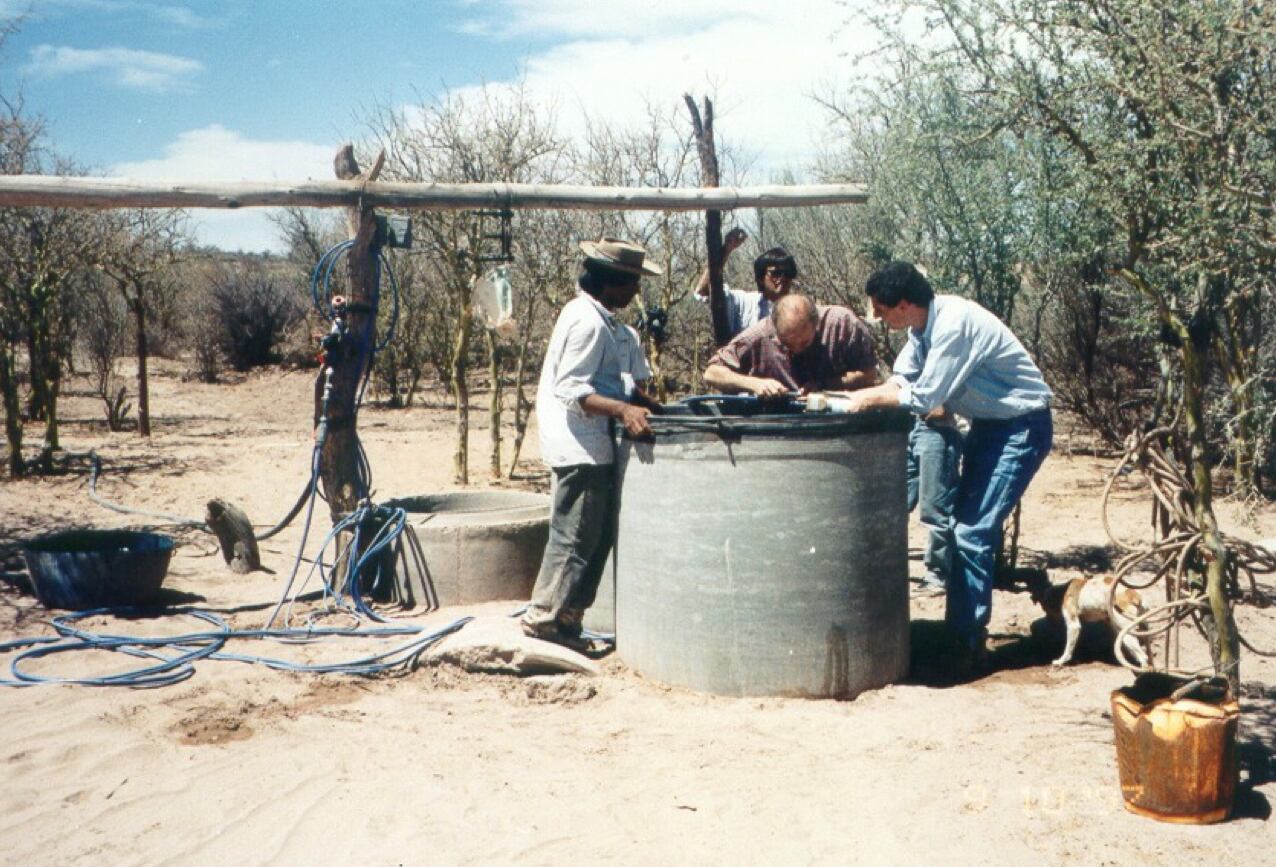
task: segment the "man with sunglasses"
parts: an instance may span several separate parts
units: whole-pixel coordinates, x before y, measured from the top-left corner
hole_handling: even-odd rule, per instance
[[[757,291],[742,291],[723,285],[726,300],[729,337],[734,337],[746,329],[769,316],[775,303],[791,291],[798,274],[796,260],[783,248],[778,246],[769,249],[754,260],[753,266]],[[727,258],[748,239],[743,229],[736,228],[727,233],[723,243],[724,267]],[[707,302],[710,295],[709,272],[707,268],[701,274],[696,287],[697,298]]]

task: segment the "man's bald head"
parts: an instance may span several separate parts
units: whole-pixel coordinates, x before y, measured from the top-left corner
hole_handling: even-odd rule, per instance
[[[789,294],[780,298],[776,303],[772,313],[774,323],[779,339],[792,356],[799,354],[810,346],[814,341],[818,327],[819,315],[816,305],[808,296],[797,294]]]

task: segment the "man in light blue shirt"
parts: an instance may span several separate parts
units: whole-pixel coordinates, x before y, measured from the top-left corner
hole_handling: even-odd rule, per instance
[[[953,520],[955,555],[948,597],[948,621],[961,640],[966,665],[981,665],[991,608],[996,552],[1003,524],[1051,449],[1053,432],[1050,405],[1053,394],[1020,341],[997,317],[973,301],[956,296],[936,295],[926,278],[909,262],[893,262],[872,275],[865,286],[875,314],[894,330],[908,328],[908,340],[896,359],[891,377],[885,384],[851,394],[852,411],[901,405],[922,417],[942,406],[972,421],[965,442]]]

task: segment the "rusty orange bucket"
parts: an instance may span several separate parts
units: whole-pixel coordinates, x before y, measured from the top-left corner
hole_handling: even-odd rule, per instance
[[[1189,681],[1164,674],[1144,674],[1132,686],[1112,691],[1111,703],[1121,787],[1126,808],[1131,812],[1166,822],[1189,824],[1209,824],[1226,820],[1232,808],[1238,774],[1235,748],[1240,709],[1223,680],[1206,681],[1186,697],[1174,699],[1172,694]]]

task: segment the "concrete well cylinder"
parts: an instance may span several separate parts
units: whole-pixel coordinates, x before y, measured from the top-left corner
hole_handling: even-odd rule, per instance
[[[526,600],[530,595],[548,536],[550,499],[547,495],[518,491],[467,491],[396,499],[384,504],[392,508],[402,508],[407,512],[409,540],[402,540],[394,552],[398,598],[409,607],[433,607],[469,604],[500,600]]]
[[[654,442],[619,441],[617,469],[622,480],[615,576],[617,653],[643,676],[716,694],[847,698],[905,677],[909,663],[905,466],[910,414],[892,410],[858,414],[761,415],[751,417],[668,415],[653,418]]]

